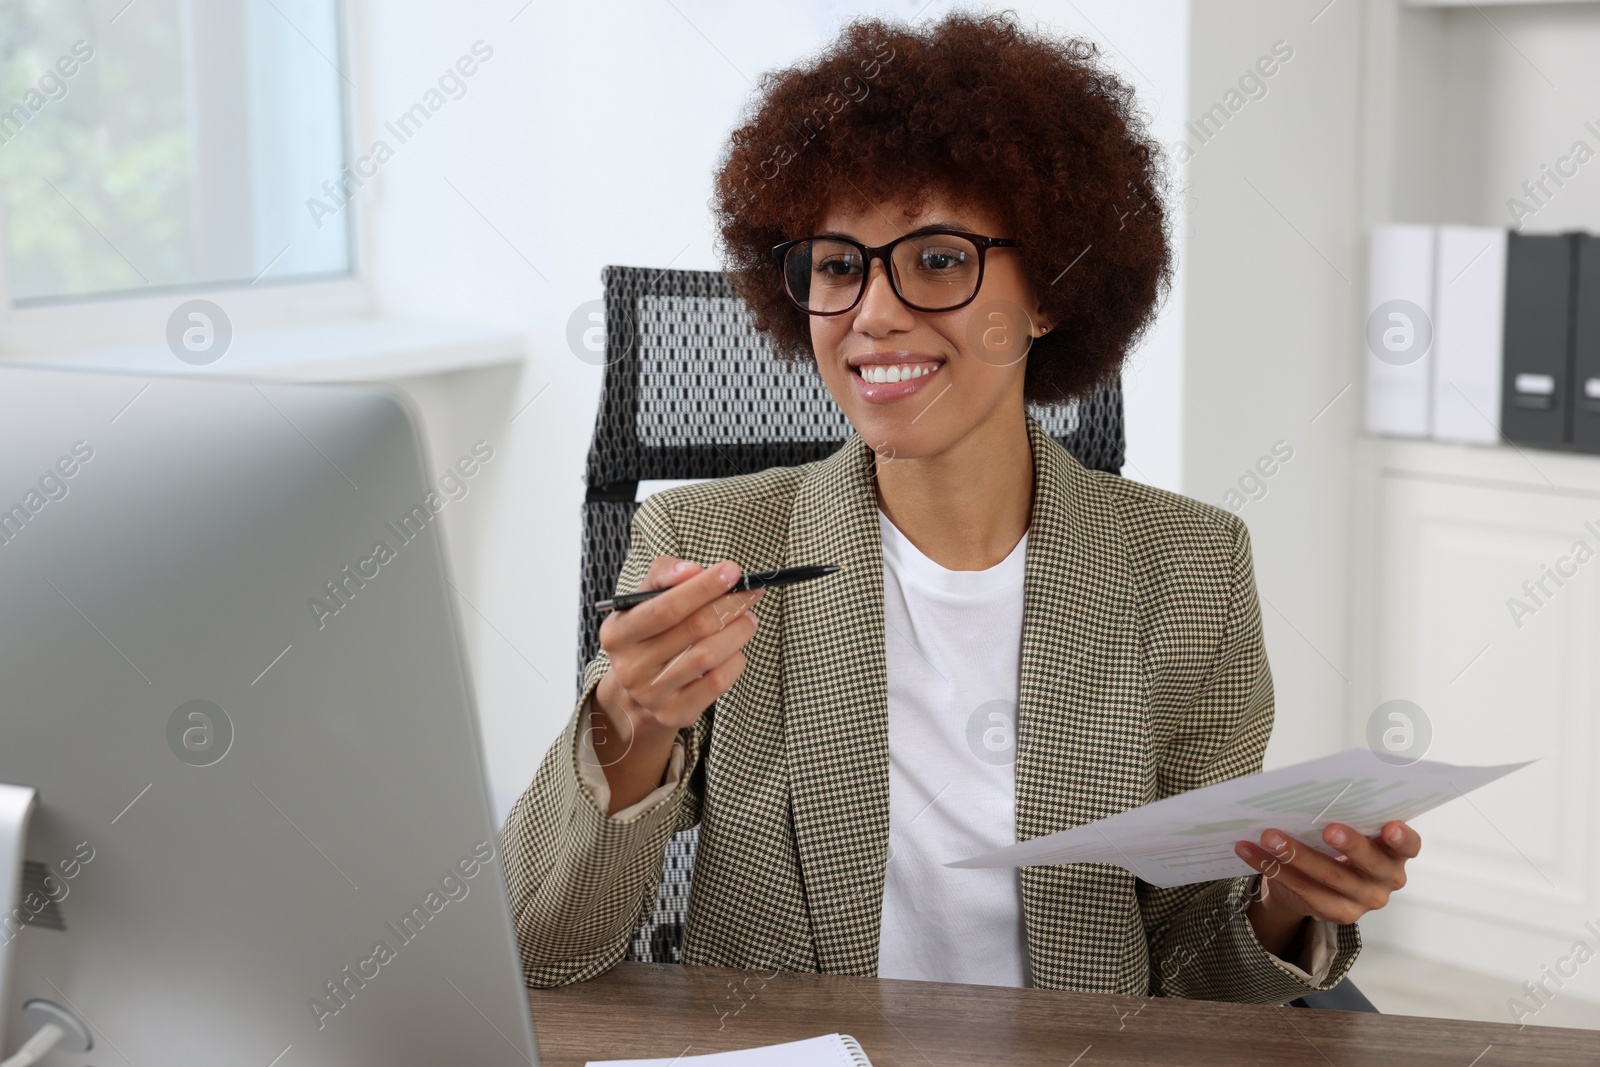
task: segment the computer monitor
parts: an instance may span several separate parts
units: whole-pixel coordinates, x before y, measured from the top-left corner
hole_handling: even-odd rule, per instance
[[[536,1054],[439,525],[448,496],[430,485],[419,434],[402,397],[375,385],[276,385],[211,377],[157,376],[0,367],[0,781],[38,791],[26,842],[22,900],[0,919],[0,950],[10,971],[1,1048],[8,1056],[33,1032],[21,1006],[37,999],[57,1004],[89,1025],[96,1044],[87,1054],[51,1051],[45,1064],[300,1067],[536,1064]]]

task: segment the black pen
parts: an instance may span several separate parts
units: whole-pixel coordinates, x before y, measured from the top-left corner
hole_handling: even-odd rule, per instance
[[[843,569],[837,565],[816,565],[760,572],[746,572],[728,589],[729,593],[797,583],[827,576]],[[624,610],[645,602],[669,589],[652,589],[628,594],[596,602],[595,609],[599,611]]]

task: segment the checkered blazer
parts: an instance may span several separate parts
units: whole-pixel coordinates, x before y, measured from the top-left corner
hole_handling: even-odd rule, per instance
[[[747,669],[681,738],[685,768],[667,797],[625,821],[606,816],[580,778],[576,745],[581,709],[609,663],[603,649],[587,666],[578,707],[501,829],[506,873],[526,977],[536,987],[594,978],[616,964],[655,904],[667,840],[677,831],[700,824],[683,950],[685,963],[874,975],[890,817],[882,560],[871,449],[856,434],[828,459],[662,491],[640,505],[617,591],[633,591],[657,555],[738,562],[749,570],[829,562],[846,568],[838,578],[771,589],[754,610],[762,623],[746,647]],[[1246,526],[1223,509],[1084,467],[1026,415],[1034,462],[1034,507],[1028,540],[1015,765],[1016,835],[1020,841],[1086,823],[1177,793],[1258,771],[1273,722],[1273,699]],[[1244,913],[1254,878],[1241,877],[1163,890],[1109,864],[1026,867],[1020,873],[1030,969],[1036,987],[1273,1003],[1338,984],[1360,951],[1357,926],[1338,926],[1333,968],[1319,987],[1294,974],[1259,944]]]

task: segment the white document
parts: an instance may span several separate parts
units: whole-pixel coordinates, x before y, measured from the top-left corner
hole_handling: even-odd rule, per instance
[[[1366,428],[1369,433],[1416,437],[1429,436],[1434,350],[1432,341],[1435,291],[1435,228],[1427,224],[1378,224],[1370,233],[1366,331],[1376,331],[1381,342],[1375,348],[1371,335],[1366,340]],[[1381,341],[1395,336],[1400,327],[1407,346],[1415,350],[1390,352]],[[1397,301],[1407,302],[1410,308],[1395,306]],[[1389,358],[1379,358],[1379,350]]]
[[[1505,228],[1440,225],[1437,236],[1434,323],[1433,436],[1438,440],[1495,445],[1500,439],[1502,366],[1508,233]]]
[[[1174,796],[1097,821],[948,864],[957,868],[998,868],[1096,862],[1122,866],[1147,883],[1163,888],[1258,873],[1232,851],[1239,839],[1257,843],[1264,830],[1273,827],[1332,856],[1338,854],[1321,843],[1321,832],[1331,822],[1338,822],[1371,837],[1391,820],[1409,820],[1534,761],[1483,767],[1463,767],[1423,760],[1404,767],[1386,762],[1364,747],[1355,749],[1264,773],[1241,777]]]
[[[586,1067],[872,1067],[856,1040],[848,1035],[830,1034],[805,1040],[751,1049],[693,1056],[681,1056],[668,1059],[589,1061]]]

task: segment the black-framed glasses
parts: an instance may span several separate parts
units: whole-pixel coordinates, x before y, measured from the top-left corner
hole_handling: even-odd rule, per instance
[[[781,264],[786,294],[798,308],[812,315],[838,315],[853,309],[861,299],[873,259],[882,259],[897,297],[911,309],[928,312],[955,310],[973,301],[981,286],[987,249],[994,247],[1021,247],[1016,240],[989,237],[959,230],[933,229],[913,232],[881,246],[871,247],[841,236],[812,236],[783,242],[772,249],[773,257]]]

